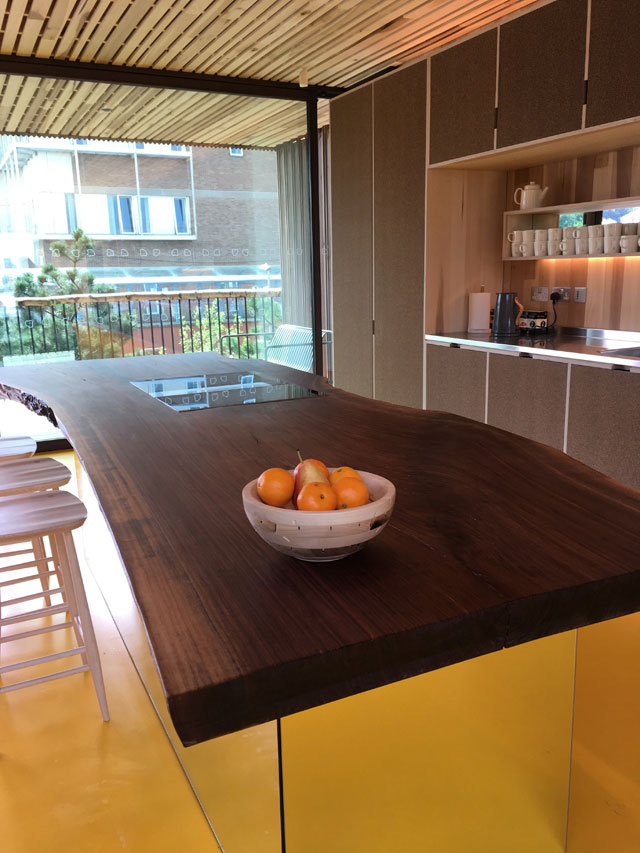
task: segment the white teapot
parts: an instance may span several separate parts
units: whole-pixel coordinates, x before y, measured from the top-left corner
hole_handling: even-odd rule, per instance
[[[521,209],[529,209],[541,207],[545,196],[548,191],[549,187],[542,188],[535,182],[527,183],[524,188],[519,187],[515,190],[514,197],[515,202],[519,205]]]

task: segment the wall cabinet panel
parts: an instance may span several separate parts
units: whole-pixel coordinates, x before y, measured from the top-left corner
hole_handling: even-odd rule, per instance
[[[563,449],[568,364],[564,363],[510,356],[502,354],[489,354],[489,368],[487,422],[492,425],[559,449]]]
[[[375,322],[374,355],[374,391],[376,399],[417,407],[422,407],[425,205],[425,178],[427,65],[424,61],[374,83],[374,204],[374,312]]]
[[[624,119],[640,115],[640,80],[636,70],[640,40],[640,11],[637,0],[591,0],[591,14],[589,52],[588,89],[586,125],[592,126]]]
[[[369,397],[373,397],[373,351],[371,338],[373,309],[373,242],[372,87],[368,86],[330,102],[332,159],[331,182],[332,204],[332,275],[334,331],[334,368],[336,385],[346,390]]]
[[[494,127],[497,49],[497,28],[464,42],[436,55],[431,59],[430,148],[430,162],[435,163],[490,150],[494,147]],[[470,85],[470,72],[474,82]]]
[[[558,0],[500,26],[497,145],[503,147],[580,129],[584,99],[584,79],[587,13],[587,0]]]
[[[426,409],[448,412],[484,422],[485,416],[485,399],[487,356],[486,352],[428,344],[426,364]]]

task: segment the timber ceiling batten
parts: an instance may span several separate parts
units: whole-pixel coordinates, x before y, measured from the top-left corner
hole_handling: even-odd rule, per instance
[[[0,132],[33,135],[49,135],[205,145],[230,145],[270,147],[307,134],[303,108],[292,103],[246,97],[247,94],[300,99],[301,93],[328,95],[419,57],[458,38],[522,10],[539,0],[284,0],[5,0],[0,16],[0,50],[1,72]],[[61,75],[36,63],[50,61],[77,66],[77,79],[50,80]],[[210,87],[217,76],[226,79],[233,94],[222,95],[195,90]],[[200,74],[206,82],[191,79],[172,83],[167,72]],[[124,72],[149,73],[132,87]],[[311,89],[300,90],[298,83],[302,69]],[[329,121],[326,104],[320,105],[320,124]],[[8,60],[20,61],[20,66],[12,69]]]

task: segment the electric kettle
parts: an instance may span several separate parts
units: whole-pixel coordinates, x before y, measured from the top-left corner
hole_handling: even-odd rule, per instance
[[[516,292],[508,292],[506,293],[497,293],[492,330],[493,336],[503,336],[516,335],[520,334],[519,323],[520,316],[523,310],[523,306],[518,300]]]
[[[549,187],[541,188],[536,182],[530,182],[523,187],[519,187],[515,190],[514,197],[514,201],[519,205],[521,209],[529,209],[541,207],[545,196],[548,191]]]

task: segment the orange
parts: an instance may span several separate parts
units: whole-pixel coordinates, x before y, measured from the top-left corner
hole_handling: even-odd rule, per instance
[[[292,498],[294,487],[294,478],[290,472],[282,468],[271,468],[264,471],[258,479],[257,486],[258,495],[264,503],[272,506],[281,507],[285,506]]]
[[[361,506],[367,503],[369,499],[369,495],[367,487],[361,478],[349,477],[343,477],[333,484],[333,488],[336,494],[337,500],[337,505],[339,509],[356,507]]]
[[[297,495],[297,510],[308,511],[336,510],[337,506],[337,500],[335,492],[329,484],[314,481],[306,484]]]
[[[356,470],[347,466],[343,466],[334,470],[329,476],[329,482],[333,485],[341,479],[346,477],[353,478],[362,479]]]

